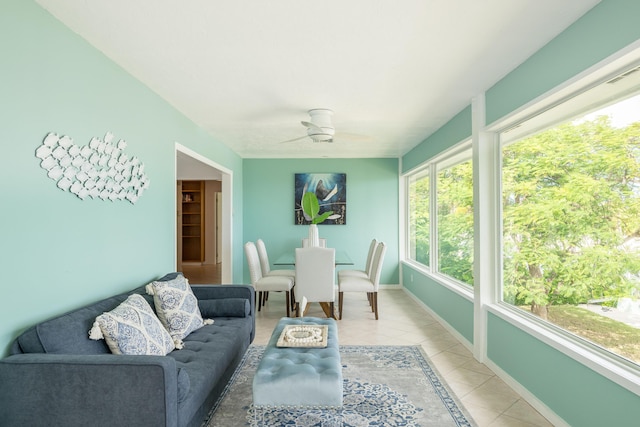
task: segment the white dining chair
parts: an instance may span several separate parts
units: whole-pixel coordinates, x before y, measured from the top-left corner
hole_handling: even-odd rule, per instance
[[[295,278],[295,270],[291,269],[282,269],[272,270],[270,264],[267,250],[265,245],[262,239],[258,239],[255,243],[258,253],[261,268],[263,276],[285,276]]]
[[[294,281],[294,287],[291,292],[292,292],[292,296],[295,294],[295,269],[280,269],[272,270],[270,264],[268,254],[263,239],[258,239],[255,243],[257,249],[260,262],[261,269],[263,277],[270,276],[282,276],[291,277]],[[292,297],[291,301],[291,309],[295,308],[294,307],[294,300]],[[268,291],[264,296],[265,301],[268,300]]]
[[[310,247],[309,244],[309,239],[307,238],[303,238],[302,241],[302,248],[305,248]],[[326,248],[326,238],[319,238],[319,247]]]
[[[256,300],[259,312],[265,302],[266,293],[273,291],[278,291],[285,292],[286,296],[286,309],[287,317],[289,317],[292,298],[291,294],[294,283],[294,278],[285,276],[263,276],[256,245],[252,242],[247,242],[244,247],[250,273],[251,283],[256,293],[258,294]]]
[[[367,278],[371,277],[371,270],[373,266],[373,261],[375,250],[379,242],[374,238],[371,242],[368,253],[365,265],[365,269],[361,270],[347,269],[338,271],[338,278],[343,277],[351,276]]]
[[[301,316],[301,304],[304,299],[308,303],[314,302],[329,303],[331,316],[335,318],[334,310],[335,294],[335,248],[309,247],[307,248],[295,248],[296,270],[296,291],[295,295],[296,301],[296,315]]]
[[[342,319],[343,299],[344,292],[366,292],[368,300],[372,310],[375,314],[376,321],[379,317],[378,310],[378,292],[380,276],[386,250],[386,246],[383,242],[379,242],[375,250],[373,258],[373,265],[370,277],[346,276],[339,277],[338,281],[339,307],[339,319]]]

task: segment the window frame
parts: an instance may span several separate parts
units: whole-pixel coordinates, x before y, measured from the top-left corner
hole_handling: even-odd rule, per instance
[[[402,212],[401,237],[403,251],[402,262],[439,284],[474,304],[474,341],[469,345],[477,359],[495,369],[501,369],[487,358],[487,317],[489,313],[590,369],[631,392],[640,395],[640,371],[637,365],[598,347],[554,325],[501,301],[502,297],[502,181],[502,152],[498,134],[550,109],[599,84],[620,74],[622,70],[640,66],[640,40],[633,43],[504,116],[487,124],[485,94],[481,92],[472,99],[472,133],[475,237],[474,270],[474,287],[470,290],[408,257],[408,177],[430,164],[443,158],[467,139],[453,145],[450,149],[428,159],[421,164],[401,174],[400,187]]]
[[[425,178],[429,178],[429,209],[431,212],[432,194],[432,165],[429,163],[424,163],[409,173],[403,175],[404,191],[400,194],[404,194],[405,204],[406,208],[404,214],[406,226],[403,232],[405,239],[405,258],[415,266],[426,272],[430,271],[432,263],[432,250],[431,246],[429,248],[429,264],[427,265],[420,262],[416,259],[412,246],[412,236],[411,205],[410,201],[412,180],[417,181]],[[431,228],[432,216],[430,211],[429,216],[429,227],[430,241],[432,231]],[[428,244],[431,245],[431,241]]]
[[[584,113],[589,110],[589,106],[576,107],[574,103],[580,95],[632,69],[640,66],[640,41],[579,75],[529,103],[506,117],[498,120],[480,130],[493,145],[496,154],[495,159],[494,177],[498,190],[493,201],[496,211],[494,220],[496,245],[497,250],[493,262],[497,276],[494,284],[480,283],[475,286],[493,286],[493,301],[486,305],[486,310],[535,337],[551,347],[576,360],[617,384],[635,393],[640,395],[640,366],[585,339],[573,334],[554,324],[538,318],[534,315],[520,309],[503,300],[503,208],[501,199],[502,195],[502,150],[505,145],[521,138],[511,138],[506,142],[500,140],[500,135],[515,130],[520,133],[528,120],[537,121],[525,135],[532,135],[550,124],[556,125],[573,116]],[[547,122],[538,120],[544,113],[557,107],[559,113],[556,119]],[[607,100],[601,98],[598,102],[601,109]],[[619,94],[615,97],[616,102],[623,96]]]
[[[405,190],[404,194],[406,210],[404,217],[407,225],[404,229],[406,262],[443,285],[453,290],[466,298],[471,299],[473,294],[473,286],[439,271],[438,213],[437,184],[439,171],[473,160],[472,142],[471,138],[466,138],[448,149],[403,174],[403,181]],[[428,175],[430,196],[429,205],[429,234],[429,265],[425,265],[413,258],[411,250],[411,236],[410,217],[411,213],[409,201],[411,179],[417,176],[421,179]]]

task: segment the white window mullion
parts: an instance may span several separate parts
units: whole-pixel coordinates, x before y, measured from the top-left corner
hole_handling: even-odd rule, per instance
[[[474,198],[474,349],[474,357],[481,362],[486,361],[487,349],[487,305],[495,303],[498,264],[498,251],[497,208],[500,198],[498,180],[499,175],[496,150],[497,145],[495,135],[484,131],[485,123],[485,94],[480,94],[472,100],[472,135]]]

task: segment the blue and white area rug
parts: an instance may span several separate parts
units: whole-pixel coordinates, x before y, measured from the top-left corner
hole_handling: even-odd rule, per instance
[[[340,346],[344,385],[344,405],[337,422],[335,412],[318,409],[303,410],[271,409],[261,409],[259,415],[260,425],[272,426],[323,427],[338,425],[347,427],[418,426],[475,426],[474,422],[445,383],[428,363],[428,358],[419,346]],[[205,426],[216,427],[256,426],[256,419],[252,404],[252,381],[265,346],[251,346],[223,394],[213,407]]]

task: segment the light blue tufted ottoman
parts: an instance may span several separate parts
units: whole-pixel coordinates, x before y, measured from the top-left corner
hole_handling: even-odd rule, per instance
[[[255,407],[340,408],[343,403],[343,381],[336,321],[330,318],[302,317],[304,318],[282,318],[276,326],[259,364],[253,380],[253,403]],[[280,348],[276,345],[281,333],[286,325],[303,325],[306,324],[328,325],[327,348]]]

